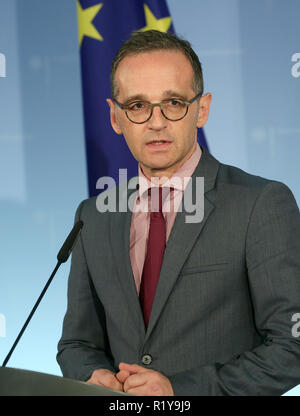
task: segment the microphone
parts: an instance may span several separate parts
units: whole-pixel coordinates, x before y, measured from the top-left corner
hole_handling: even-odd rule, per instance
[[[13,352],[23,334],[33,315],[48,288],[50,284],[61,264],[67,261],[71,253],[76,241],[80,231],[83,226],[83,221],[78,221],[74,226],[65,241],[57,255],[57,259],[58,261],[52,273],[40,295],[28,317],[26,321],[18,335],[12,347],[3,362],[2,367],[5,367]]]

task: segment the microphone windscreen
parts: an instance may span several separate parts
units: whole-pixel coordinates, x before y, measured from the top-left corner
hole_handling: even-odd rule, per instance
[[[66,239],[59,252],[57,255],[57,260],[61,263],[63,263],[67,261],[72,251],[74,245],[81,229],[83,226],[83,221],[79,220],[81,221],[76,222],[73,228]]]

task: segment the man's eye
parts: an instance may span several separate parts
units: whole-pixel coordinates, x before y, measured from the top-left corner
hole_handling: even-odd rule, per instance
[[[129,110],[134,111],[139,111],[145,109],[145,103],[141,102],[135,102],[137,103],[133,103],[129,105]]]
[[[170,105],[175,107],[175,106],[179,107],[185,104],[180,100],[178,99],[171,99],[169,103]]]

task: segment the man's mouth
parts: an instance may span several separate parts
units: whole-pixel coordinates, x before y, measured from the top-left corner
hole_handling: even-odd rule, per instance
[[[167,142],[165,141],[152,141],[154,142],[150,142],[150,144],[157,145],[163,144]]]
[[[169,144],[172,142],[165,140],[153,140],[149,142],[148,141],[147,145],[151,145],[152,147],[152,145],[157,146]]]

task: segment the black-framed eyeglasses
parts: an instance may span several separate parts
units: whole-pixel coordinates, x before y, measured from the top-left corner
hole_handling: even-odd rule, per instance
[[[201,97],[202,93],[198,93],[195,97],[190,100],[186,100],[179,98],[171,98],[163,101],[159,103],[151,103],[143,101],[137,100],[125,105],[120,103],[116,99],[112,100],[123,110],[124,110],[128,120],[136,124],[142,124],[148,121],[152,116],[154,107],[159,106],[162,114],[165,118],[171,121],[178,121],[184,118],[188,112],[189,106],[195,101]]]

